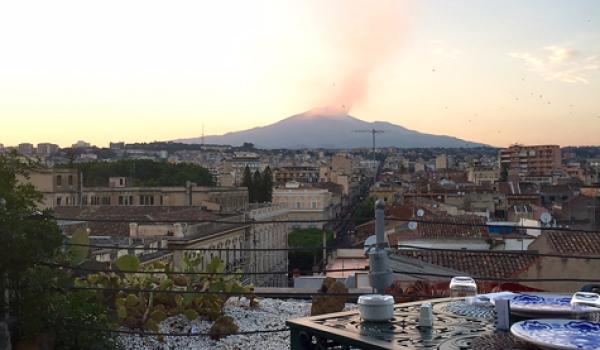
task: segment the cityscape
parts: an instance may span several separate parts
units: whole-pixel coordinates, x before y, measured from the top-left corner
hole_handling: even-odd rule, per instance
[[[473,1],[439,2],[335,0],[323,2],[293,1],[163,5],[124,2],[119,16],[113,3],[98,7],[64,2],[54,9],[39,3],[28,31],[18,23],[27,11],[26,5],[0,5],[0,30],[21,28],[20,39],[33,45],[25,49],[0,33],[0,43],[15,52],[0,58],[0,311],[0,350],[103,349],[440,349],[600,349],[600,98],[600,4],[593,1],[522,2]],[[111,20],[100,25],[92,12]],[[80,51],[71,47],[79,39]]]

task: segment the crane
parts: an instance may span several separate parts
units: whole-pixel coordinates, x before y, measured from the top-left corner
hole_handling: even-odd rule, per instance
[[[356,130],[355,131],[355,132],[360,133],[371,133],[372,135],[372,145],[373,159],[375,159],[375,155],[376,143],[375,144],[376,138],[376,134],[386,132],[383,130],[377,130],[373,128],[374,129]]]
[[[376,142],[376,134],[386,132],[383,130],[378,130],[374,128],[373,129],[355,130],[355,132],[360,133],[371,133],[372,135],[372,145],[373,161],[375,162],[376,158],[375,155],[376,145],[375,140]],[[377,169],[374,169],[373,174],[373,184],[375,184],[376,180],[377,173]]]

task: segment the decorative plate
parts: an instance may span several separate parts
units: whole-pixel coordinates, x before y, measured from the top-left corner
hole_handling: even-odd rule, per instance
[[[533,294],[520,294],[512,296],[509,300],[511,313],[525,317],[534,317],[544,315],[556,317],[557,316],[569,317],[573,314],[585,313],[594,311],[595,309],[588,307],[582,307],[575,309],[570,304],[572,298],[570,295],[550,294]]]
[[[596,350],[600,349],[600,323],[576,320],[560,319],[537,319],[518,322],[513,325],[510,330],[513,335],[523,341],[545,348],[567,350]]]

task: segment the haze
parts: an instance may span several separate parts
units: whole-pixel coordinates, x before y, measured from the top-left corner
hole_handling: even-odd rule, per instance
[[[65,146],[82,139],[105,147],[109,141],[141,141],[168,140],[199,136],[203,125],[207,136],[264,125],[321,105],[344,109],[352,115],[368,121],[384,120],[423,132],[448,135],[502,147],[514,142],[571,145],[600,145],[600,1],[431,1],[274,0],[270,1],[102,1],[6,1],[0,5],[0,143],[7,145],[23,142],[53,142]]]

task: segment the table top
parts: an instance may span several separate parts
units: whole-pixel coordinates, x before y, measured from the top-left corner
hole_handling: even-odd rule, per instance
[[[290,320],[286,323],[292,330],[303,331],[312,336],[333,339],[339,343],[371,349],[434,349],[447,350],[470,349],[536,349],[513,338],[508,331],[497,331],[495,327],[495,313],[493,307],[467,305],[461,298],[444,298],[394,305],[394,318],[389,322],[378,323],[361,321],[358,310]],[[424,303],[431,303],[433,307],[433,327],[418,327],[418,321],[420,306]]]

